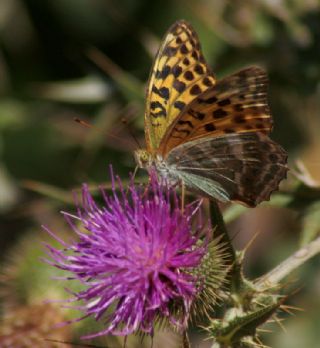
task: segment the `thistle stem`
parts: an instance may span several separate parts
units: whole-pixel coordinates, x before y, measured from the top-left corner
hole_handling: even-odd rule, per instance
[[[221,236],[221,238],[220,243],[224,243],[226,247],[226,251],[230,254],[230,263],[232,264],[235,262],[236,258],[236,253],[229,236],[227,230],[226,226],[224,222],[223,216],[218,205],[216,201],[212,200],[210,202],[210,213],[213,224],[215,228],[214,234],[216,238],[217,237]]]
[[[187,331],[186,330],[183,334],[182,339],[182,348],[191,348],[191,346]]]
[[[319,237],[313,241],[300,249],[269,272],[256,281],[255,284],[259,290],[264,290],[265,288],[269,288],[276,285],[288,275],[303,264],[308,260],[319,253],[320,253],[320,237]]]

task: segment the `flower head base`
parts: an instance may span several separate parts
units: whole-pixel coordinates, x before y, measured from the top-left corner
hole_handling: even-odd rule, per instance
[[[77,215],[63,213],[80,240],[69,244],[63,242],[51,232],[46,230],[62,243],[63,249],[59,250],[47,245],[52,261],[48,261],[54,266],[72,273],[72,278],[79,280],[85,286],[84,290],[74,294],[74,301],[82,301],[82,305],[77,307],[85,313],[84,317],[92,316],[97,320],[104,320],[106,326],[104,330],[85,337],[90,338],[107,334],[126,335],[138,330],[152,334],[156,320],[168,319],[178,327],[186,327],[191,305],[199,290],[199,279],[191,273],[201,262],[207,247],[206,241],[200,241],[200,232],[194,233],[191,226],[193,217],[199,209],[199,203],[194,203],[185,207],[183,213],[173,188],[157,180],[155,175],[151,175],[151,181],[147,188],[130,183],[127,194],[118,179],[119,192],[117,194],[114,179],[112,181],[113,192],[110,196],[103,191],[104,204],[102,208],[96,204],[89,192],[87,186],[83,186],[82,197],[82,207],[78,207]],[[80,226],[74,225],[74,220],[79,220]]]

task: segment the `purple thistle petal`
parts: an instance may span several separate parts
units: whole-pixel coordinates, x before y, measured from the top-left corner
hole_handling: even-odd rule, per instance
[[[163,182],[159,182],[155,175],[151,173],[151,181],[147,188],[130,183],[127,194],[119,178],[114,176],[111,169],[112,189],[111,196],[101,189],[104,205],[98,206],[91,195],[87,185],[83,185],[81,207],[78,203],[76,215],[63,212],[65,219],[77,236],[78,240],[67,243],[59,238],[47,228],[44,229],[62,245],[64,249],[57,249],[46,244],[47,254],[52,260],[45,260],[51,265],[71,273],[67,279],[76,279],[84,285],[85,289],[76,293],[67,290],[74,297],[67,302],[83,301],[77,308],[85,313],[83,317],[93,316],[97,320],[104,320],[106,327],[101,331],[85,337],[90,338],[108,334],[127,335],[137,330],[152,333],[156,321],[164,317],[179,328],[185,328],[192,302],[199,291],[199,280],[189,272],[198,267],[207,250],[208,236],[201,242],[201,225],[195,233],[192,229],[192,222],[198,213],[201,202],[195,202],[186,206],[182,213],[179,200],[173,188]],[[179,316],[171,309],[180,305]],[[116,183],[120,190],[116,192]]]

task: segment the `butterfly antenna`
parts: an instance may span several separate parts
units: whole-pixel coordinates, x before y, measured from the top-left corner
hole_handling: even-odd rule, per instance
[[[181,183],[181,210],[182,214],[184,213],[185,203],[185,185],[183,181]]]
[[[135,135],[132,130],[129,126],[128,122],[126,118],[122,118],[121,121],[123,124],[127,129],[132,138],[140,150],[141,148],[142,150],[142,147],[139,141]]]
[[[74,117],[74,121],[82,125],[83,126],[85,126],[87,128],[92,128],[93,126],[87,122],[76,117]]]
[[[133,173],[132,178],[134,180],[137,173],[139,169],[139,167],[137,164],[136,166]]]
[[[137,173],[138,169],[139,171],[139,167],[137,164],[132,175],[131,179],[134,184],[135,177]],[[130,189],[130,185],[128,185],[126,192],[126,197],[128,194]]]
[[[79,117],[74,117],[74,121],[87,128],[92,128],[95,127],[91,124],[83,120],[78,118]],[[119,140],[126,142],[129,146],[129,143],[132,147],[132,142],[129,142],[124,139],[109,132],[107,132],[107,136],[113,138],[117,139],[117,140],[121,139]],[[136,143],[136,139],[134,137],[134,139]]]

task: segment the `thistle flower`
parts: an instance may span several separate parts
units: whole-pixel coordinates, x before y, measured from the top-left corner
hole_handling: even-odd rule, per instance
[[[77,214],[62,213],[79,239],[68,244],[47,229],[50,234],[62,244],[63,249],[57,249],[46,244],[51,260],[46,260],[55,267],[72,273],[65,280],[76,279],[84,285],[84,290],[74,293],[71,301],[82,301],[76,308],[85,313],[83,317],[92,316],[97,320],[103,320],[106,328],[83,338],[90,338],[108,334],[127,335],[139,330],[152,335],[156,321],[166,319],[180,329],[186,327],[191,305],[201,287],[198,277],[191,272],[199,266],[208,246],[207,238],[201,239],[203,228],[192,229],[193,217],[198,214],[200,203],[195,202],[186,206],[182,212],[179,200],[173,189],[164,182],[159,182],[155,175],[151,175],[151,182],[147,187],[135,186],[131,181],[127,194],[118,178],[118,193],[112,172],[112,194],[108,194],[102,189],[103,206],[98,206],[89,192],[88,187],[84,184],[82,192],[82,206],[78,205]]]

